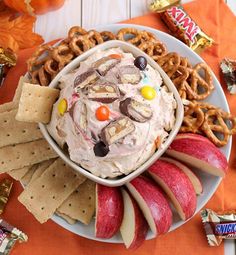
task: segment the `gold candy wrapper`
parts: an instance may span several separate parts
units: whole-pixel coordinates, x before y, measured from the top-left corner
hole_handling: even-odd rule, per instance
[[[213,45],[213,39],[204,33],[202,30],[196,23],[187,13],[182,6],[178,5],[180,6],[174,6],[161,13],[160,12],[160,16],[163,21],[167,26],[172,34],[177,38],[182,41],[186,44],[193,50],[199,54],[200,53],[205,49]]]
[[[0,181],[0,214],[2,214],[6,205],[8,201],[8,200],[11,190],[13,183],[12,181],[8,179],[4,179],[1,183]]]
[[[156,12],[162,12],[171,7],[174,5],[178,5],[180,2],[180,0],[154,0],[148,5],[150,6],[148,6],[151,11]]]
[[[224,239],[236,239],[236,210],[234,211],[219,213],[217,213],[210,209],[205,209],[201,211],[201,216],[207,239],[210,246],[219,246]]]
[[[27,235],[18,229],[8,223],[5,220],[1,219],[0,220],[0,255],[8,255],[17,241],[22,242],[26,242],[28,239]]]
[[[3,79],[6,75],[7,72],[9,68],[16,65],[17,57],[15,53],[10,49],[9,48],[5,49],[1,47],[0,48],[0,88],[3,83]]]

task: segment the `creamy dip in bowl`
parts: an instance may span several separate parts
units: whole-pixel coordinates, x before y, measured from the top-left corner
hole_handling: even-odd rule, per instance
[[[39,125],[47,132],[46,139],[59,145],[54,147],[60,156],[64,156],[70,162],[72,167],[78,167],[88,177],[103,184],[111,186],[123,184],[122,179],[129,180],[128,176],[136,176],[142,172],[162,154],[176,134],[181,124],[183,116],[182,103],[174,86],[160,67],[145,54],[133,46],[123,42],[111,41],[98,46],[82,55],[88,55],[77,63],[73,61],[59,73],[55,79],[53,86],[61,89],[59,98],[53,108],[51,121],[47,126]],[[111,184],[114,180],[115,185]]]

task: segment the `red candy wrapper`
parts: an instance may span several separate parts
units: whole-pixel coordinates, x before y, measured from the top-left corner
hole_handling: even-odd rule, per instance
[[[201,211],[201,216],[206,235],[208,242],[209,246],[219,246],[224,239],[236,239],[236,211],[231,212],[219,213],[218,214],[210,209],[205,209]]]
[[[206,35],[202,30],[196,23],[187,13],[183,8],[182,6],[174,6],[159,14],[161,18],[163,21],[167,26],[172,34],[179,39],[189,46],[191,49],[198,53],[200,53],[206,48],[211,46],[213,42],[213,39]]]

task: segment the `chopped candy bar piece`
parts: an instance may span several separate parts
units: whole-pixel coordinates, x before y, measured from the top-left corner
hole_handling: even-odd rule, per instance
[[[120,59],[116,58],[114,58],[107,56],[109,57],[104,57],[100,59],[93,64],[93,67],[98,71],[101,76],[107,75],[106,74],[106,73],[120,62]]]
[[[98,79],[99,77],[95,70],[93,69],[89,69],[89,70],[77,76],[74,82],[74,87],[83,88],[87,85],[95,83]]]
[[[101,139],[105,144],[110,145],[117,142],[117,141],[131,133],[135,130],[135,126],[133,122],[127,117],[122,117],[108,124],[102,131],[101,135]]]
[[[131,98],[126,98],[125,100],[120,102],[120,109],[121,113],[122,113],[130,118],[135,121],[140,122],[145,122],[152,118],[152,114],[153,114],[150,106],[137,101]]]
[[[120,67],[120,73],[119,75],[121,83],[126,83],[137,84],[141,79],[141,74],[139,69],[133,65],[128,65]]]
[[[85,87],[83,91],[86,96],[87,94],[88,99],[92,99],[91,100],[100,102],[105,103],[111,103],[116,100],[120,97],[120,93],[118,88],[117,85],[111,83],[106,81],[99,81],[96,83]]]

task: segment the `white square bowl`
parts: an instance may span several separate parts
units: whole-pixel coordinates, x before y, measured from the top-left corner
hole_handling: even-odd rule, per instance
[[[70,166],[74,169],[88,178],[98,183],[102,184],[106,186],[120,186],[130,181],[142,173],[158,159],[166,150],[173,140],[177,134],[182,123],[184,111],[182,102],[177,90],[172,82],[167,75],[155,61],[142,51],[136,47],[128,43],[121,41],[115,40],[105,42],[87,51],[76,58],[63,68],[52,81],[48,87],[56,88],[58,84],[59,79],[64,75],[78,67],[80,63],[86,59],[98,50],[106,50],[112,48],[121,48],[124,52],[128,52],[132,53],[135,57],[140,56],[144,56],[147,60],[148,64],[158,71],[162,77],[163,81],[168,88],[173,94],[177,104],[176,113],[176,118],[175,123],[173,128],[170,132],[168,137],[161,148],[160,148],[145,162],[139,167],[135,170],[127,175],[119,176],[115,178],[108,178],[106,179],[96,176],[87,170],[83,168],[78,164],[74,162],[70,159],[69,154],[61,149],[50,135],[47,129],[47,126],[41,123],[38,124],[43,135],[50,145],[61,158]]]

